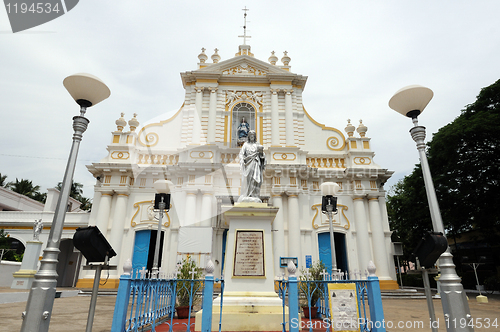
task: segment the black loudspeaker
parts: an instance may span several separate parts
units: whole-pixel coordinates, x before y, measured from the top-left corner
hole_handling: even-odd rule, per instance
[[[333,205],[333,209],[332,212],[336,212],[337,210],[337,197],[335,197],[331,195],[326,195],[328,196],[322,196],[322,212],[326,214],[328,212],[327,209],[327,205]]]
[[[78,249],[84,255],[88,262],[104,262],[107,254],[108,259],[117,255],[109,243],[104,236],[99,230],[97,226],[89,226],[84,228],[77,228],[75,233],[73,237],[73,241],[74,247]]]
[[[165,210],[169,210],[170,206],[170,194],[162,193],[157,193],[159,194],[155,194],[155,198],[154,209],[156,210],[160,210],[160,209],[159,205],[163,197],[163,201],[165,204]]]
[[[424,235],[419,243],[413,253],[413,257],[418,258],[421,267],[432,268],[439,257],[443,253],[447,250],[448,244],[447,240],[442,233],[429,232]]]

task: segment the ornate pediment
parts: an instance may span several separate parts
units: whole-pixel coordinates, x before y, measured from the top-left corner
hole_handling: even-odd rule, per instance
[[[276,74],[294,75],[287,71],[286,71],[279,67],[252,57],[246,55],[242,55],[202,68],[195,71],[192,73],[219,73],[225,76],[234,75],[241,75],[262,77],[269,73]]]
[[[241,75],[260,76],[265,76],[266,72],[251,65],[251,64],[246,63],[242,63],[227,69],[223,70],[222,73],[224,75]]]

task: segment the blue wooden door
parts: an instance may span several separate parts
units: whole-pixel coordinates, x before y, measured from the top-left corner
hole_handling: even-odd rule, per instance
[[[339,233],[334,233],[335,248],[337,268],[345,272],[348,268],[347,256],[345,234]],[[319,259],[324,263],[327,268],[327,272],[331,272],[331,256],[330,235],[329,231],[324,233],[318,233],[318,241]]]
[[[133,251],[132,265],[134,273],[137,269],[141,270],[142,267],[147,268],[149,251],[150,246],[151,230],[143,230],[135,233],[134,252]]]
[[[331,263],[331,253],[330,238],[330,234],[328,233],[320,233],[319,232],[318,237],[319,259],[324,263],[327,268],[327,272],[331,273],[332,264]]]

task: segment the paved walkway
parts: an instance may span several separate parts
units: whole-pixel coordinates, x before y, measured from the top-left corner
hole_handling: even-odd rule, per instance
[[[426,301],[422,299],[383,299],[384,312],[387,330],[391,332],[430,331],[429,318]],[[90,300],[90,296],[74,296],[70,297],[63,297],[55,299],[50,328],[51,332],[68,331],[77,332],[85,330]],[[471,294],[469,303],[475,326],[475,332],[495,332],[500,331],[500,295],[488,295],[489,303],[485,304],[476,303],[475,294]],[[21,313],[25,310],[26,300],[10,303],[0,303],[0,317],[1,331],[20,331],[22,322]],[[93,328],[93,332],[109,332],[111,328],[114,305],[116,300],[116,296],[98,296]],[[435,311],[440,324],[438,331],[442,332],[446,331],[440,300],[434,300]],[[6,295],[11,296],[14,292],[21,300],[21,293],[27,294],[27,291],[20,291],[0,287],[0,299]],[[187,326],[176,320],[175,331],[185,331]],[[320,321],[316,321],[314,332],[325,331]],[[163,326],[156,329],[161,332],[168,331],[168,326]],[[489,319],[489,327],[484,326]],[[492,326],[496,320],[497,327]],[[480,322],[483,326],[479,327]],[[194,323],[194,317],[191,322]]]

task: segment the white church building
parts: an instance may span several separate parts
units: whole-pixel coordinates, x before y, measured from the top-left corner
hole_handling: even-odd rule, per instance
[[[334,217],[335,247],[338,268],[351,273],[364,272],[370,260],[375,263],[382,289],[397,288],[390,229],[386,210],[384,184],[393,172],[375,164],[370,138],[366,136],[367,128],[361,121],[355,124],[348,121],[330,127],[316,122],[307,112],[302,99],[308,77],[291,72],[290,58],[285,51],[280,64],[273,51],[267,62],[254,58],[249,45],[240,45],[235,57],[222,61],[216,50],[209,60],[203,48],[196,70],[180,73],[186,98],[175,115],[140,127],[136,114],[127,122],[123,115],[116,121],[117,130],[112,132],[107,157],[87,167],[97,180],[89,224],[98,226],[118,255],[110,260],[119,268],[111,272],[106,287],[117,287],[124,262],[130,257],[135,268],[151,268],[158,224],[157,213],[153,210],[154,192],[153,183],[162,178],[173,182],[171,206],[162,223],[160,270],[172,272],[180,260],[188,255],[203,267],[208,256],[215,263],[216,276],[220,275],[224,262],[228,226],[223,214],[239,198],[241,183],[239,160],[238,127],[244,117],[250,128],[256,131],[257,142],[263,145],[267,161],[261,193],[264,202],[280,209],[272,224],[274,267],[274,276],[287,272],[282,263],[295,257],[300,271],[308,262],[322,260],[327,266],[331,265],[329,222],[321,212],[320,185],[324,182],[339,183],[338,212]],[[94,272],[80,271],[77,287],[92,287]]]

